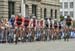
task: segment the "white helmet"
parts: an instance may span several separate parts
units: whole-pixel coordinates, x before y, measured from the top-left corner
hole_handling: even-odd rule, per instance
[[[18,16],[22,16],[21,12],[20,14],[19,12]]]
[[[31,18],[36,18],[36,16],[34,16]]]
[[[16,16],[15,15],[11,15],[12,18]]]

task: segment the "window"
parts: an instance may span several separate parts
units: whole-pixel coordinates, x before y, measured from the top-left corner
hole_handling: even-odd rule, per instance
[[[73,8],[73,2],[70,2],[70,8]]]
[[[46,11],[47,13],[47,11],[45,7],[44,12],[44,19],[47,15]]]
[[[73,17],[73,11],[70,11],[70,16]]]
[[[68,8],[68,2],[64,2],[64,8]]]
[[[36,5],[32,5],[32,14],[35,16],[37,16],[36,13],[37,6]]]
[[[64,16],[67,16],[68,15],[68,11],[64,11]]]
[[[10,19],[11,15],[14,15],[15,13],[15,2],[13,2],[9,1],[8,4],[8,9],[9,17]]]
[[[27,0],[23,0],[24,4],[26,1]]]
[[[51,8],[50,15],[51,13],[51,18],[53,18],[53,10]]]
[[[55,18],[57,18],[57,10],[55,10]]]
[[[61,3],[60,7],[63,8],[63,4],[61,2],[60,5]]]
[[[42,8],[40,8],[40,17],[42,17]]]
[[[21,6],[19,7],[20,9],[20,14],[21,12]]]
[[[62,10],[60,13],[61,17],[63,14]]]

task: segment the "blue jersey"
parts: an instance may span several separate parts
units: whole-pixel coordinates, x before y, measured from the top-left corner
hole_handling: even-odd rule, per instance
[[[9,21],[11,25],[14,25],[15,19],[16,18],[10,18],[10,20]]]

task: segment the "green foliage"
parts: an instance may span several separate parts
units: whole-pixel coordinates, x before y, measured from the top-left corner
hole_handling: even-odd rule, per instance
[[[64,20],[64,16],[60,16],[60,21],[63,21]]]

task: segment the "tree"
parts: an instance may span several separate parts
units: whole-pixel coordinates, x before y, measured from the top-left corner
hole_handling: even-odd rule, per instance
[[[64,20],[64,16],[60,16],[60,21],[63,21]]]

